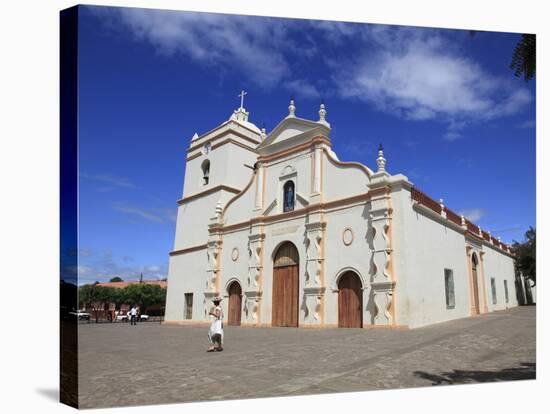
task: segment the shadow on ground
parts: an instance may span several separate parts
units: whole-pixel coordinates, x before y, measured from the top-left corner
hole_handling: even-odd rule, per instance
[[[415,371],[414,375],[429,381],[433,381],[431,385],[438,385],[461,384],[505,381],[510,381],[530,379],[536,379],[536,363],[521,363],[521,366],[516,368],[506,368],[498,371],[462,370],[454,370],[451,372],[445,372],[439,375],[421,371]]]
[[[36,391],[43,396],[53,401],[58,402],[59,400],[59,390],[57,389],[37,389]]]

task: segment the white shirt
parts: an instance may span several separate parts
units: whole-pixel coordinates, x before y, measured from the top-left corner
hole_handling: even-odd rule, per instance
[[[137,310],[136,308],[132,308],[130,311],[130,315],[132,316],[136,316],[137,314]]]
[[[213,320],[210,327],[210,333],[211,335],[216,334],[221,334],[223,338],[223,312],[220,306],[216,306],[214,309],[213,314],[217,310],[219,310],[220,314],[219,318],[217,318],[213,315],[210,316],[214,319]]]
[[[210,327],[210,332],[212,335],[215,334],[219,334],[223,335],[222,320],[220,319],[214,319]]]

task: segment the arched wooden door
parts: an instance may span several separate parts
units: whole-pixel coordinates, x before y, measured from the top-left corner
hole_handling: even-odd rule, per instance
[[[338,284],[338,326],[342,328],[362,328],[362,286],[360,278],[353,272],[349,271],[340,277]]]
[[[471,259],[472,267],[472,278],[474,302],[474,308],[475,314],[480,314],[479,295],[478,275],[477,271],[478,267],[478,262],[476,254],[474,254],[476,253],[472,254],[472,261]]]
[[[228,309],[228,325],[237,326],[241,325],[241,318],[242,296],[242,290],[240,284],[236,281],[231,283],[228,289],[229,298]]]
[[[298,327],[298,322],[299,268],[299,258],[297,249],[292,243],[287,242],[280,246],[274,258],[273,281],[272,310],[272,326],[293,327]]]

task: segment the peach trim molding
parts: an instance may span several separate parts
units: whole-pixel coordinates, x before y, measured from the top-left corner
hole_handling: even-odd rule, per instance
[[[204,244],[200,245],[194,246],[187,248],[178,250],[174,250],[170,252],[169,251],[169,256],[175,256],[184,254],[197,251],[202,250],[207,248],[207,244]]]
[[[184,204],[196,198],[210,194],[214,192],[223,190],[237,194],[242,190],[239,190],[239,189],[225,185],[220,185],[213,187],[204,191],[193,194],[189,196],[183,198],[177,201],[177,204],[180,205]]]
[[[259,162],[268,162],[288,156],[313,147],[317,144],[322,143],[326,144],[330,146],[330,142],[328,138],[323,136],[316,136],[309,141],[305,143],[297,145],[289,149],[283,150],[270,155],[259,156],[258,159]]]
[[[200,144],[192,145],[190,147],[187,151],[187,153],[193,152],[195,150],[202,148],[205,144],[214,142],[215,141],[219,139],[224,137],[228,131],[224,131],[219,134],[214,136],[209,139],[202,142]],[[256,145],[258,145],[262,142],[259,140],[255,140],[247,136],[246,135],[234,130],[231,130],[230,133],[232,133],[243,139],[248,141]],[[243,128],[247,128],[245,127],[243,126]],[[239,126],[241,126],[240,123]]]
[[[335,200],[324,203],[317,203],[294,211],[281,213],[270,216],[258,216],[246,221],[226,226],[220,225],[213,228],[208,231],[215,232],[227,232],[247,227],[253,224],[260,223],[269,223],[278,221],[282,219],[289,219],[303,216],[309,213],[317,212],[332,208],[350,205],[355,203],[369,200],[373,196],[377,195],[386,191],[383,187],[378,189],[372,190],[367,193],[362,194],[342,199]],[[237,195],[227,203],[226,209],[232,201],[237,199],[240,195]]]
[[[340,161],[335,158],[328,152],[326,148],[323,148],[326,154],[328,159],[334,164],[341,167],[348,168],[353,168],[361,170],[363,172],[370,178],[373,173],[370,169],[362,164],[357,162],[344,162]]]
[[[255,170],[252,174],[251,178],[245,188],[234,196],[234,197],[229,200],[224,208],[222,213],[224,218],[229,206],[239,198],[246,193],[251,186],[255,180],[257,176],[256,172]]]

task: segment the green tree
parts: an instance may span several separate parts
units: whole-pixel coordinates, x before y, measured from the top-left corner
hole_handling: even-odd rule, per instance
[[[116,277],[111,278],[109,282],[123,282],[123,279],[120,277],[118,276],[114,276]]]
[[[116,289],[109,287],[100,286],[96,284],[90,285],[84,285],[80,287],[79,292],[79,302],[83,307],[87,305],[91,307],[95,317],[96,323],[98,323],[99,316],[99,312],[103,309],[105,304],[111,302],[113,297],[116,295]]]
[[[522,242],[513,241],[513,250],[516,257],[515,264],[518,271],[523,274],[524,277],[531,280],[536,284],[536,228],[530,227],[525,234],[525,240]]]
[[[133,305],[139,306],[141,312],[144,314],[148,306],[160,304],[164,305],[166,298],[166,289],[159,286],[160,285],[155,285],[139,283],[140,284],[131,284],[124,288],[122,294],[124,298],[124,302]]]
[[[536,35],[532,34],[523,34],[521,39],[517,44],[513,53],[512,60],[509,67],[514,70],[515,76],[519,77],[523,76],[526,82],[532,79],[536,71]]]
[[[522,34],[521,38],[516,45],[513,52],[511,62],[509,66],[514,72],[515,76],[519,77],[523,76],[526,82],[532,79],[536,72],[536,35],[532,34]],[[477,35],[478,31],[474,30],[470,30],[469,33],[472,38]]]

